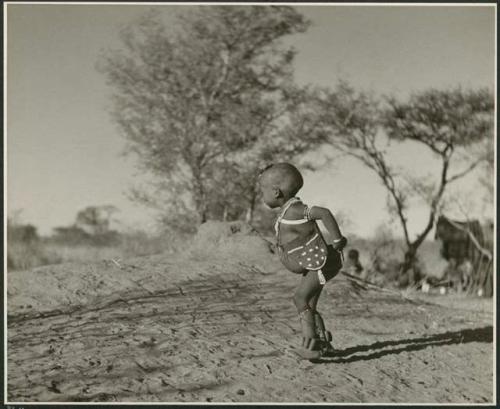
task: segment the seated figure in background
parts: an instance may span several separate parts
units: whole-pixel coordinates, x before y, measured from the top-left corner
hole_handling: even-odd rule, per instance
[[[360,262],[359,257],[359,251],[355,249],[350,249],[347,255],[347,257],[344,263],[343,270],[344,271],[349,274],[358,276],[362,276],[363,271],[364,271],[363,267]]]

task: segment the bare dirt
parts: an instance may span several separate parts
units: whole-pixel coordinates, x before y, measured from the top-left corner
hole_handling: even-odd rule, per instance
[[[158,255],[117,262],[109,260],[88,264],[68,264],[8,274],[8,401],[13,402],[81,402],[85,401],[168,402],[221,402],[440,403],[492,403],[494,386],[493,303],[491,299],[461,299],[431,296],[406,298],[399,293],[364,285],[344,275],[339,275],[326,285],[319,307],[332,334],[338,354],[315,363],[300,360],[291,351],[300,341],[299,322],[291,299],[298,277],[282,269],[266,242],[243,224],[212,224],[205,225],[187,251],[175,257]]]

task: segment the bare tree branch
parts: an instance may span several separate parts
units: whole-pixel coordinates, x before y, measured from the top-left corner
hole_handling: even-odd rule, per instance
[[[451,183],[463,177],[472,171],[479,165],[485,161],[485,160],[486,159],[482,158],[470,164],[468,167],[452,176],[447,179],[447,183]]]

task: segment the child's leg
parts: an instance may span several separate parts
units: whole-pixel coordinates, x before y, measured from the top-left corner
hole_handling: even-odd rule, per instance
[[[309,303],[314,317],[315,325],[316,336],[324,341],[326,340],[325,333],[325,328],[323,320],[321,316],[317,310],[317,304],[323,288],[323,285],[313,297]]]
[[[316,271],[308,271],[308,273],[302,277],[301,281],[294,296],[294,301],[298,312],[301,318],[302,333],[304,338],[316,338],[315,322],[313,313],[320,293],[323,286],[319,282],[318,276]],[[314,302],[314,309],[310,303]]]
[[[309,305],[313,311],[316,311],[318,301],[320,296],[323,289],[323,285],[321,285],[317,292],[314,294],[309,303]]]
[[[317,310],[317,304],[323,288],[322,285],[317,292],[310,301],[309,304],[312,310],[315,324],[316,337],[321,340],[322,349],[325,354],[330,354],[334,352],[334,348],[331,344],[332,336],[330,332],[326,330],[325,324],[321,315]]]

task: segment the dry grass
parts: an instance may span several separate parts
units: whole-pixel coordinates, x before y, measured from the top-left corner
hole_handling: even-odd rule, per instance
[[[61,263],[74,261],[79,262],[93,261],[105,259],[118,258],[122,257],[125,253],[121,247],[95,247],[87,245],[70,246],[53,244],[48,244],[46,247],[47,251],[53,252],[59,256]]]
[[[119,244],[112,246],[95,246],[87,244],[73,245],[60,244],[49,240],[39,240],[29,243],[18,241],[10,241],[7,246],[8,260],[8,271],[14,271],[27,270],[39,266],[69,262],[86,262],[107,259],[120,259],[162,253],[173,253],[182,245],[179,240],[166,235],[153,237],[141,232],[135,232],[131,234],[127,234],[122,236]]]
[[[8,270],[26,270],[36,266],[61,263],[63,261],[58,252],[53,249],[48,248],[43,243],[37,242],[28,243],[18,242],[9,242],[7,246],[7,266]]]

